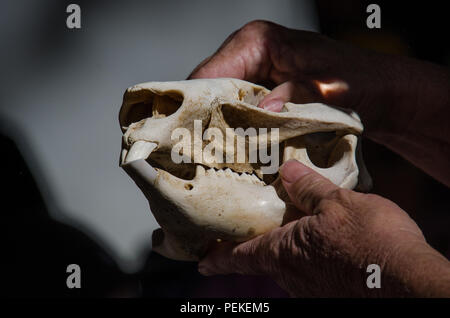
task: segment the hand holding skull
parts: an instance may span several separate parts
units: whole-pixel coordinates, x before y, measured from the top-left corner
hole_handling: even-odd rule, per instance
[[[374,263],[381,266],[386,288],[368,295],[440,295],[449,294],[449,262],[428,245],[414,222],[396,204],[377,196],[353,192],[349,189],[369,190],[370,179],[362,161],[358,139],[363,129],[359,116],[350,111],[342,111],[319,102],[355,109],[361,115],[369,137],[394,149],[443,182],[450,184],[450,175],[439,173],[446,164],[446,157],[436,156],[436,144],[450,146],[445,134],[429,139],[423,137],[438,126],[413,125],[397,114],[403,106],[414,110],[421,105],[395,98],[409,83],[397,80],[401,72],[394,75],[379,70],[392,68],[392,59],[366,51],[348,47],[314,33],[291,30],[266,22],[257,21],[248,24],[230,36],[215,54],[201,63],[191,75],[193,81],[144,83],[128,88],[119,118],[124,134],[121,164],[141,189],[149,201],[151,209],[162,229],[154,232],[152,249],[170,258],[184,260],[196,260],[204,254],[214,241],[225,241],[212,248],[200,265],[200,271],[206,275],[233,272],[270,275],[294,296],[367,295],[368,291],[364,280],[366,264]],[[179,127],[194,133],[193,152],[182,150],[181,157],[194,159],[195,148],[205,149],[211,146],[233,160],[240,146],[225,147],[218,142],[231,127],[280,128],[280,134],[274,142],[284,163],[281,176],[264,174],[262,165],[249,162],[248,142],[244,143],[245,161],[175,163],[170,158],[176,142],[170,134]],[[409,141],[421,136],[422,147],[431,151],[432,165],[410,147]],[[210,128],[220,133],[211,139],[195,141],[196,121],[200,121],[199,128],[202,135]],[[427,65],[420,71],[445,79],[447,75]],[[426,275],[422,266],[429,266],[435,275]],[[276,87],[272,90],[239,79]],[[421,111],[426,119],[434,112],[429,109]],[[437,274],[442,275],[444,284],[437,282]],[[415,267],[411,260],[419,260],[421,266]],[[405,60],[399,64],[406,65],[412,61]],[[446,87],[445,80],[436,84]],[[258,140],[268,134],[259,133]]]
[[[297,161],[288,161],[281,168],[282,183],[294,205],[304,216],[270,232],[238,245],[231,243],[221,243],[211,248],[209,254],[199,264],[199,271],[205,275],[227,274],[232,273],[266,275],[272,278],[292,296],[303,297],[420,296],[450,296],[450,274],[448,260],[427,244],[420,230],[411,218],[400,208],[392,202],[376,195],[359,193],[338,187],[328,180]],[[381,289],[369,289],[366,284],[367,274],[366,269],[369,264],[378,264],[381,268]]]
[[[450,186],[449,158],[442,153],[450,153],[449,126],[435,114],[447,114],[450,107],[449,85],[450,77],[448,70],[410,59],[380,54],[348,46],[315,33],[293,30],[265,21],[252,21],[229,36],[216,53],[202,62],[191,74],[190,78],[234,77],[276,87],[258,103],[258,107],[277,112],[288,102],[305,103],[319,101],[356,110],[365,124],[366,136],[400,154],[443,183]],[[283,180],[284,189],[278,182],[277,191],[282,199],[290,198],[298,209],[292,209],[288,224],[252,240],[236,246],[232,243],[218,244],[200,264],[199,270],[206,275],[225,273],[256,273],[269,275],[293,295],[303,296],[350,295],[367,295],[368,290],[364,283],[364,265],[373,262],[382,265],[386,284],[379,294],[375,291],[370,295],[398,295],[442,296],[450,294],[449,262],[427,244],[414,222],[395,204],[383,198],[340,189],[325,191],[322,187],[333,189],[331,184],[303,167],[290,163],[290,172],[285,172],[282,176],[308,171],[309,178],[298,177],[293,185]],[[420,144],[420,150],[410,146]]]
[[[370,185],[370,178],[365,171],[362,160],[357,154],[358,138],[363,128],[358,116],[353,113],[349,114],[322,104],[315,103],[302,105],[286,103],[282,112],[276,113],[255,107],[270,91],[261,86],[235,79],[220,78],[172,82],[152,82],[135,85],[126,91],[120,114],[120,122],[124,132],[121,164],[141,189],[149,201],[151,210],[163,230],[155,232],[153,239],[153,250],[169,258],[180,260],[197,260],[203,255],[210,244],[217,240],[245,241],[281,225],[290,215],[277,181],[278,163],[297,158],[341,187],[365,189]],[[270,166],[264,165],[261,156],[270,152]]]
[[[229,36],[216,53],[203,61],[192,73],[189,78],[204,78],[231,77],[262,84],[269,88],[273,88],[272,92],[259,102],[259,107],[278,112],[286,102],[300,103],[321,102],[325,104],[351,109],[357,112],[364,124],[364,132],[365,136],[399,154],[445,185],[450,186],[450,157],[450,127],[443,118],[450,118],[450,72],[447,68],[405,57],[383,54],[351,46],[331,39],[317,33],[291,29],[266,21],[254,21],[247,24]]]

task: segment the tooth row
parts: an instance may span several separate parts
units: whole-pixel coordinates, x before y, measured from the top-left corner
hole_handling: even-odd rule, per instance
[[[197,165],[196,170],[196,176],[224,177],[231,178],[235,180],[249,182],[255,184],[265,185],[258,177],[252,174],[243,173],[240,175],[229,168],[222,170],[223,169],[216,170],[213,168],[211,168],[207,170],[202,166],[201,165]]]

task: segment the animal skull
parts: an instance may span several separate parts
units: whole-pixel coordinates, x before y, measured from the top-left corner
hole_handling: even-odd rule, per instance
[[[126,90],[119,118],[123,134],[121,166],[134,180],[149,201],[152,212],[162,228],[154,232],[152,249],[167,257],[178,260],[198,260],[212,241],[228,240],[242,242],[279,226],[286,220],[287,200],[281,189],[275,189],[277,175],[262,174],[263,165],[259,162],[249,162],[248,140],[244,143],[245,161],[215,162],[205,160],[205,155],[200,162],[175,164],[171,158],[172,152],[178,141],[171,138],[173,130],[181,127],[194,134],[195,121],[200,119],[202,132],[210,128],[219,129],[225,137],[227,128],[278,128],[278,139],[268,138],[266,146],[274,144],[278,145],[282,161],[297,159],[341,187],[352,189],[359,183],[360,190],[366,190],[370,183],[362,161],[357,154],[358,137],[364,129],[356,113],[349,114],[323,104],[285,104],[281,113],[275,113],[256,107],[259,101],[270,92],[265,88],[242,80],[221,78],[223,79],[203,79],[173,82],[152,82],[135,85]],[[193,148],[204,149],[209,143],[222,151],[227,158],[235,159],[240,146],[223,146],[219,138],[198,141],[194,137]],[[182,155],[195,160],[193,152]],[[263,138],[261,133],[256,138]]]

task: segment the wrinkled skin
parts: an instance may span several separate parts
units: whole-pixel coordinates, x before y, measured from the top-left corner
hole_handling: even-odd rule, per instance
[[[428,255],[424,261],[428,270],[448,266],[447,260],[427,244],[420,230],[411,218],[393,202],[376,195],[359,193],[349,190],[339,188],[329,181],[297,161],[288,161],[281,169],[283,185],[296,207],[307,215],[252,240],[236,246],[228,243],[218,244],[199,265],[200,272],[206,275],[234,273],[269,275],[293,296],[302,297],[323,296],[362,296],[441,295],[446,292],[449,296],[450,289],[444,285],[433,294],[428,289],[416,286],[413,280],[416,275],[421,275],[420,270],[411,260],[417,260],[420,255]],[[377,264],[381,266],[382,279],[382,289],[368,289],[366,285],[366,269],[369,264]],[[450,283],[450,276],[447,276],[447,284]]]
[[[293,296],[450,296],[450,262],[427,244],[420,230],[407,213],[391,201],[372,194],[364,194],[338,188],[326,179],[299,163],[290,161],[284,164],[280,171],[282,178],[279,190],[285,190],[297,213],[284,226],[239,245],[226,242],[215,245],[199,264],[199,271],[205,275],[235,273],[269,275]],[[288,29],[265,21],[254,21],[232,34],[215,54],[203,61],[191,74],[190,78],[234,77],[275,87],[260,103],[259,107],[278,112],[285,101],[300,103],[316,101],[354,109],[359,113],[366,128],[366,136],[397,152],[443,183],[450,185],[448,166],[450,150],[450,129],[438,117],[450,115],[449,72],[431,64],[398,57],[392,57],[350,47],[315,33]],[[378,264],[381,268],[381,289],[368,289],[366,284],[368,264]]]

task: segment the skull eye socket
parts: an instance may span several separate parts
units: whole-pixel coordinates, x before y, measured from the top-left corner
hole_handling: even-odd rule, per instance
[[[144,119],[153,117],[154,118],[162,118],[170,116],[180,108],[184,99],[183,93],[176,91],[168,91],[155,93],[148,90],[139,90],[141,91],[132,92],[125,96],[125,101],[128,101],[128,105],[122,109],[120,116],[121,126],[124,127],[128,126],[132,123],[138,122]]]
[[[350,144],[342,141],[342,136],[334,132],[318,132],[296,137],[288,140],[284,143],[286,144],[284,156],[284,160],[295,159],[299,156],[296,152],[305,149],[309,159],[314,166],[324,169],[331,167],[344,156],[345,153],[351,150]]]

